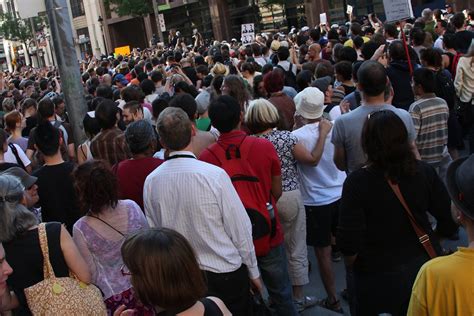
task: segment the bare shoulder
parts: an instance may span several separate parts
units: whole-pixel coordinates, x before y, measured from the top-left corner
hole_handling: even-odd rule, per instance
[[[207,299],[209,299],[216,303],[222,312],[224,316],[229,316],[233,314],[228,310],[228,309],[222,300],[216,297],[210,296],[208,296]]]

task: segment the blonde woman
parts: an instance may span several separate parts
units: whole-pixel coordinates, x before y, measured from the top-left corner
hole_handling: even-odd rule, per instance
[[[309,153],[306,149],[290,131],[278,130],[279,116],[278,111],[274,105],[265,99],[259,99],[251,101],[245,115],[245,123],[253,135],[269,140],[274,146],[280,159],[282,171],[282,195],[277,204],[281,222],[283,229],[290,277],[293,287],[293,295],[296,308],[301,311],[318,303],[315,297],[303,296],[303,286],[309,282],[308,275],[308,265],[306,241],[306,218],[296,166],[296,161],[312,165],[317,165],[322,155],[324,147],[324,141],[332,125],[327,121],[323,121],[320,125],[320,136],[313,150]]]

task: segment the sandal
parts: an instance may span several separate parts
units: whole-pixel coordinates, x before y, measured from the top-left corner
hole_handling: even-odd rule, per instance
[[[340,308],[340,301],[338,300],[332,303],[330,303],[328,298],[324,298],[326,299],[319,300],[316,305],[340,314],[343,314],[344,312],[342,308],[341,306]]]

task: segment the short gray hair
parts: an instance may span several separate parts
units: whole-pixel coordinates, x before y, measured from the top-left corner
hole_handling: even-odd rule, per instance
[[[190,145],[192,133],[192,123],[186,113],[180,108],[172,107],[168,107],[160,113],[157,122],[156,128],[160,138],[160,142],[167,148],[171,150],[181,150]]]
[[[5,112],[10,112],[14,110],[15,110],[15,102],[13,98],[8,98],[8,97],[4,99],[2,103],[2,106]]]
[[[38,222],[34,214],[27,209],[21,202],[23,198],[23,194],[25,189],[20,180],[16,177],[9,175],[0,175],[0,242],[7,242],[12,240],[17,237],[17,235],[26,231],[32,227],[38,224]]]
[[[429,19],[430,21],[433,17],[433,11],[431,9],[427,8],[425,8],[422,12],[421,14],[424,19]]]

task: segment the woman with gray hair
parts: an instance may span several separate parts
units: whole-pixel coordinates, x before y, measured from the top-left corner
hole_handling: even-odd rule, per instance
[[[131,123],[127,128],[125,132],[125,138],[132,155],[131,159],[122,161],[113,167],[113,171],[117,177],[119,197],[121,199],[128,199],[132,200],[138,204],[143,211],[143,188],[146,177],[164,161],[153,157],[156,147],[156,134],[151,124],[147,121],[143,120]]]
[[[7,281],[9,286],[18,298],[19,302],[18,315],[31,315],[24,294],[24,289],[36,284],[44,279],[43,270],[43,257],[39,243],[37,218],[24,205],[25,201],[24,194],[25,189],[18,178],[8,175],[0,175],[0,239],[8,256],[8,261],[13,270]],[[85,261],[80,254],[71,237],[62,224],[55,222],[46,223],[46,229],[50,260],[56,277],[69,277],[69,270],[80,280],[85,283],[90,283],[90,273]]]

